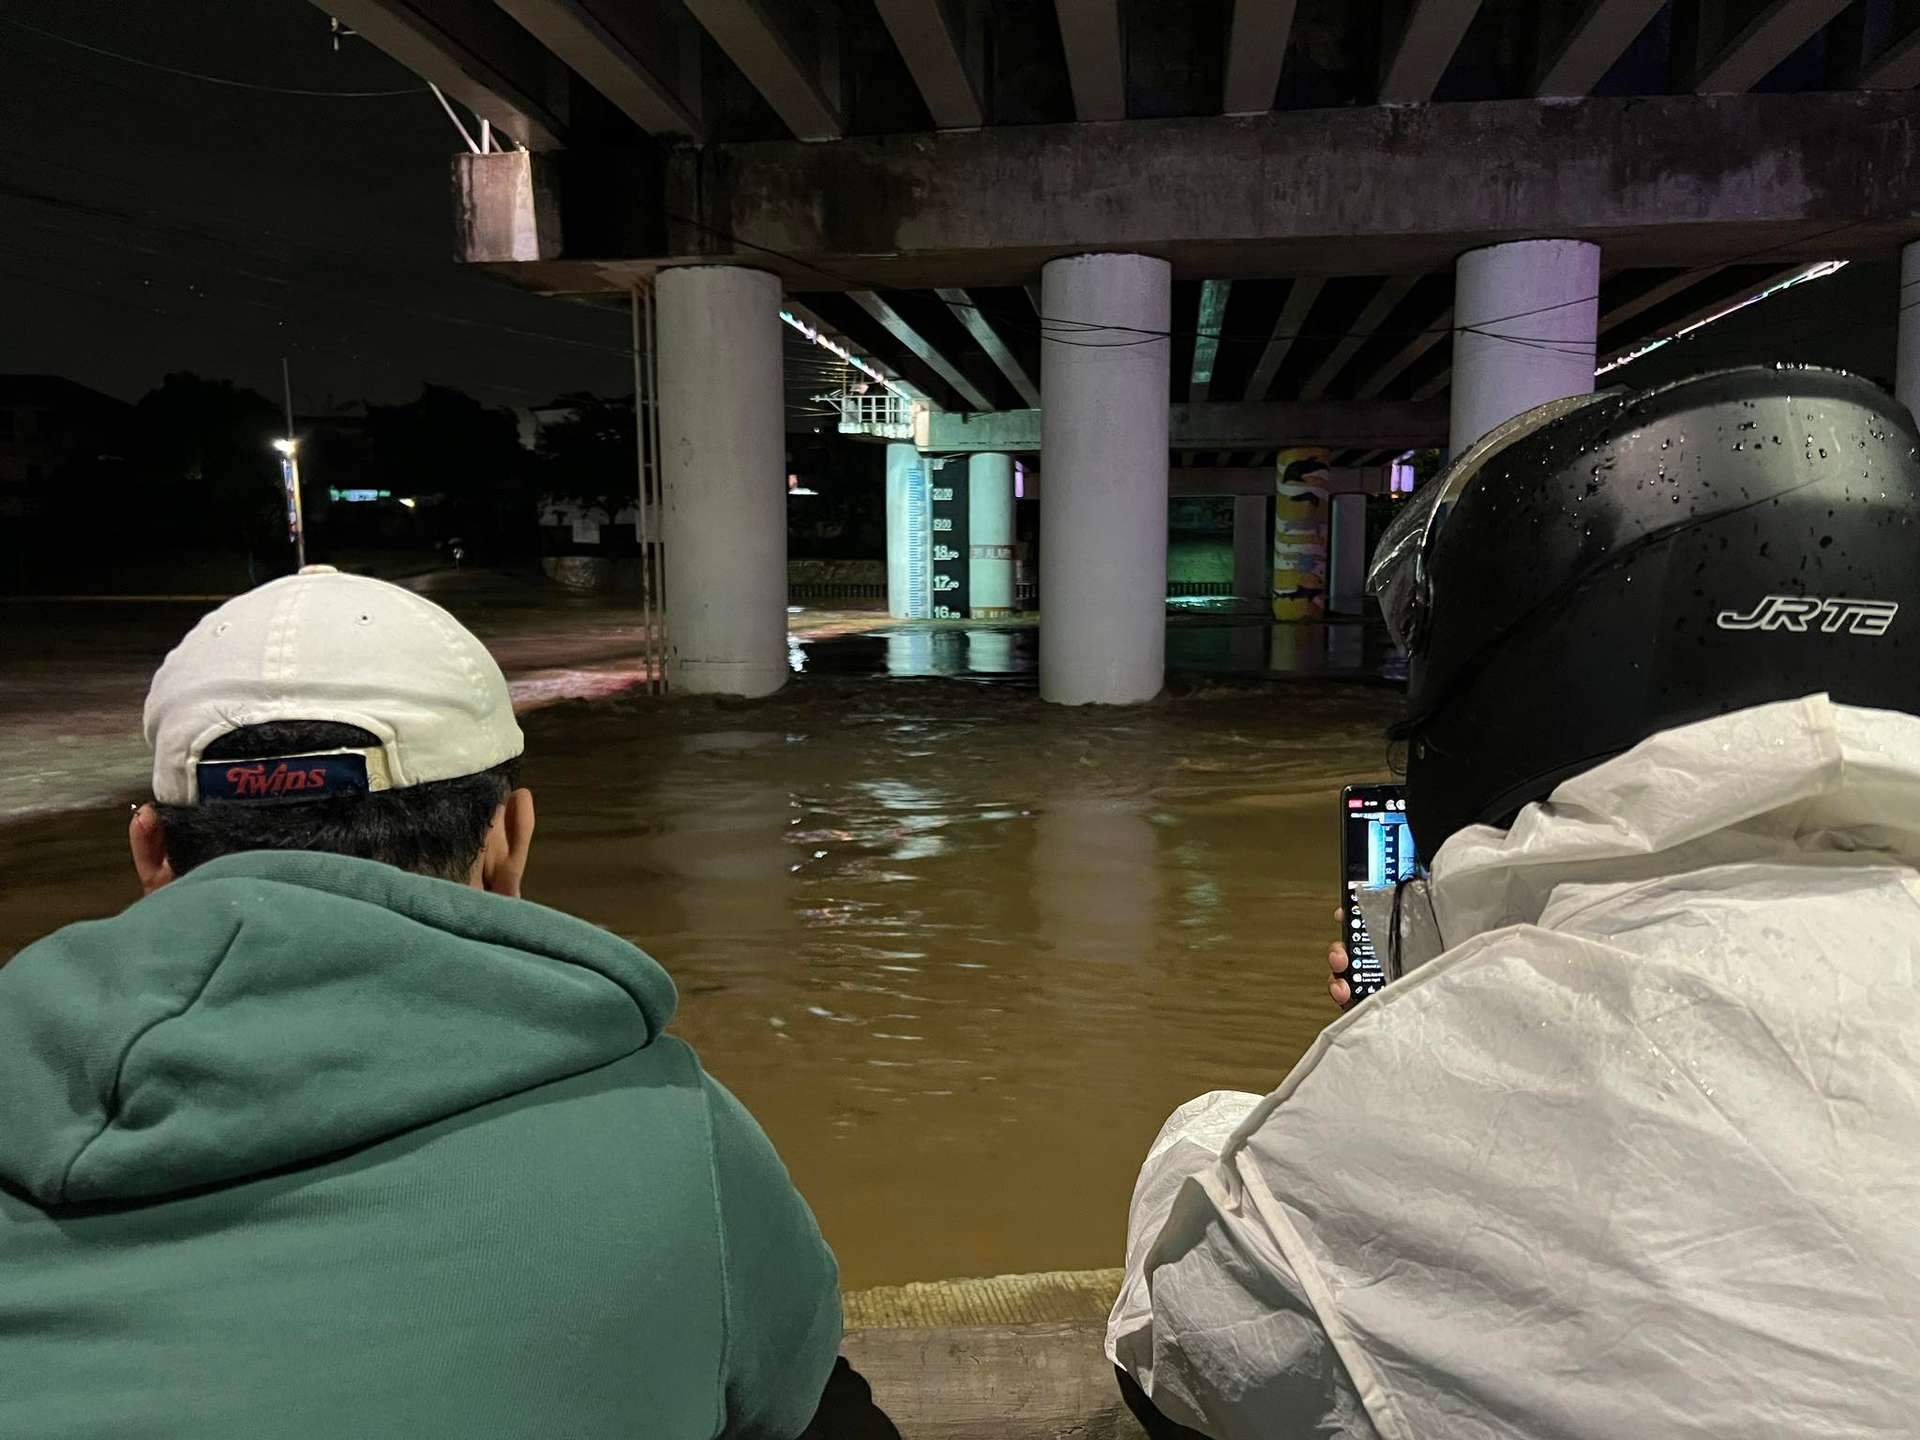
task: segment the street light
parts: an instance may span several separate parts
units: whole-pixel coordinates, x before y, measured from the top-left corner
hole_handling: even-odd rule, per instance
[[[272,448],[280,454],[283,484],[287,498],[289,531],[296,548],[296,568],[304,569],[306,563],[305,554],[303,516],[297,457],[298,441],[292,436],[272,440]]]

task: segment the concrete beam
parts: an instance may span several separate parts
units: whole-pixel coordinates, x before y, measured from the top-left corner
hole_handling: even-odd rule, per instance
[[[1406,402],[1294,402],[1174,404],[1171,408],[1170,447],[1179,450],[1253,450],[1284,445],[1322,446],[1340,449],[1404,449],[1445,443],[1448,423],[1447,406]],[[915,443],[928,453],[1038,452],[1041,445],[1040,410],[1028,409],[977,414],[938,412],[929,413]]]
[[[383,52],[531,150],[559,149],[566,143],[567,123],[563,110],[549,102],[546,56],[535,43],[493,6],[462,3],[458,0],[315,0],[320,9],[343,22]]]
[[[1082,121],[1120,120],[1126,118],[1126,89],[1119,0],[1055,0],[1077,117]]]
[[[1629,299],[1622,301],[1600,315],[1597,325],[1597,334],[1603,334],[1703,282],[1723,270],[1723,266],[1711,266],[1683,272],[1650,286]]]
[[[1698,267],[1764,251],[1786,260],[1885,255],[1920,235],[1920,95],[1882,92],[1497,102],[1301,111],[1104,125],[1025,126],[851,139],[827,145],[720,144],[671,150],[660,191],[593,183],[594,158],[569,180],[568,213],[600,220],[592,241],[566,244],[561,261],[507,274],[532,288],[554,292],[618,291],[667,264],[728,263],[776,270],[796,289],[830,288],[837,274],[852,289],[1024,284],[1050,257],[1122,249],[1170,258],[1180,278],[1436,273],[1473,247],[1547,235],[1599,242],[1617,268]]]
[[[1610,365],[1648,344],[1673,337],[1716,315],[1752,300],[1804,269],[1804,265],[1795,265],[1774,271],[1762,279],[1703,303],[1687,314],[1661,327],[1659,331],[1603,353],[1599,357],[1600,367]]]
[[[924,390],[898,373],[897,369],[879,357],[868,353],[859,343],[841,333],[809,308],[788,298],[785,308],[789,314],[821,335],[833,340],[851,353],[857,354],[877,371],[898,385],[916,400],[932,402]]]
[[[1375,399],[1441,340],[1449,337],[1453,318],[1453,306],[1448,304],[1399,350],[1357,389],[1357,399]]]
[[[988,413],[995,410],[991,400],[963,373],[942,355],[881,296],[869,291],[855,291],[849,297],[876,320],[910,351],[933,369],[969,403]]]
[[[1192,452],[1181,452],[1169,470],[1169,498],[1244,497],[1266,498],[1275,494],[1277,474],[1272,463],[1237,467],[1221,463],[1206,465],[1194,462]],[[1369,461],[1358,465],[1330,468],[1316,473],[1316,482],[1325,486],[1329,494],[1354,493],[1385,494],[1391,480],[1386,465]],[[1037,500],[1044,491],[1045,475],[1039,468],[1028,468],[1024,499]],[[1367,452],[1391,458],[1407,447]]]
[[[809,53],[800,36],[778,17],[790,8],[781,0],[683,0],[687,8],[766,99],[795,136],[802,141],[834,140],[844,132],[838,97],[828,94],[819,55]]]
[[[1597,83],[1646,28],[1666,0],[1591,0],[1560,44],[1546,59],[1533,85],[1536,96],[1576,97],[1589,95]]]
[[[1273,466],[1236,467],[1196,466],[1171,468],[1169,472],[1169,492],[1171,498],[1192,498],[1216,496],[1272,496],[1275,492],[1277,476]],[[1315,479],[1331,493],[1380,493],[1387,487],[1384,471],[1377,467],[1335,467],[1317,473]]]
[[[1700,94],[1735,93],[1747,91],[1845,9],[1850,0],[1770,0],[1701,70],[1692,87]]]
[[[1319,276],[1300,277],[1293,282],[1271,336],[1248,383],[1246,400],[1264,402],[1287,355],[1301,333],[1309,312],[1323,289],[1325,281]]]
[[[1412,289],[1419,276],[1391,276],[1384,279],[1348,333],[1337,344],[1309,379],[1301,393],[1301,399],[1316,400],[1321,398],[1364,343],[1382,327],[1390,314]]]
[[[987,354],[1029,406],[1037,407],[1041,404],[1039,387],[988,320],[963,289],[942,288],[937,291],[939,296]]]
[[[1382,104],[1421,104],[1429,101],[1481,5],[1482,0],[1413,0],[1404,26],[1383,67],[1379,98]]]
[[[1258,114],[1272,109],[1296,11],[1296,0],[1234,0],[1226,60],[1222,107],[1225,114]]]
[[[1189,387],[1189,401],[1202,402],[1209,398],[1214,367],[1217,360],[1224,317],[1233,282],[1225,280],[1208,280],[1202,285]]]
[[[950,0],[875,0],[876,6],[923,97],[937,129],[977,128],[985,123],[985,115],[967,51],[961,20]]]
[[[484,154],[458,153],[453,158],[454,189],[461,202],[456,218],[461,253],[474,262],[516,267],[551,260],[560,253],[562,227],[557,169],[537,163],[531,151]]]
[[[589,10],[582,0],[495,0],[501,8],[638,125],[651,134],[705,140],[707,129],[693,106],[683,96],[679,59],[670,37],[657,34],[643,39],[632,33],[632,26],[653,13],[640,6],[605,10],[604,14]],[[618,16],[619,34],[607,24],[607,15]]]
[[[1920,84],[1920,23],[1905,34],[1889,42],[1865,67],[1859,81],[1860,87],[1868,90],[1891,89],[1908,89]]]

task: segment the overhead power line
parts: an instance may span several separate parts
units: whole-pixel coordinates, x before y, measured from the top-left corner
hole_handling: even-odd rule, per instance
[[[0,24],[89,53],[137,67],[205,83],[254,92],[308,98],[392,98],[425,94],[427,90],[418,86],[400,89],[357,91],[321,90],[279,86],[202,73],[131,56],[16,20],[0,17]]]

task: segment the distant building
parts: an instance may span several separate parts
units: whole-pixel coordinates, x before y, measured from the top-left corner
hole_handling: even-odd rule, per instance
[[[0,375],[0,520],[35,517],[45,512],[49,488],[61,473],[82,462],[111,459],[132,407],[124,402],[62,377],[47,375]]]

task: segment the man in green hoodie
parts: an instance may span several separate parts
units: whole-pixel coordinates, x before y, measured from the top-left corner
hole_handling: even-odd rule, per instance
[[[662,968],[616,935],[517,898],[533,834],[533,799],[515,780],[523,742],[499,668],[478,641],[440,608],[395,586],[315,567],[237,598],[205,617],[159,669],[145,711],[157,802],[134,815],[130,845],[146,897],[115,918],[67,927],[0,968],[0,1436],[338,1440],[369,1436],[612,1440],[795,1436],[808,1426],[839,1347],[841,1319],[834,1259],[763,1131],[666,1028],[677,998]]]

